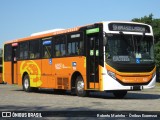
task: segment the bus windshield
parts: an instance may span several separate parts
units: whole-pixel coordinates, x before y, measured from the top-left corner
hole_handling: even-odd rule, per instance
[[[107,45],[105,46],[106,50],[106,61],[111,62],[116,62],[125,64],[126,63],[136,64],[147,63],[153,63],[154,61],[153,41],[153,37],[152,36],[140,35],[134,35],[116,34],[107,34]]]

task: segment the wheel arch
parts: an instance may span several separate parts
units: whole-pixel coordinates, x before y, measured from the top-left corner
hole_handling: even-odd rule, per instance
[[[21,78],[22,82],[23,85],[23,83],[24,78],[27,74],[28,76],[30,75],[26,72],[24,72],[22,76],[22,80]]]
[[[74,91],[75,89],[76,78],[79,76],[81,76],[83,78],[82,74],[78,71],[76,71],[72,74],[71,81],[71,91]]]

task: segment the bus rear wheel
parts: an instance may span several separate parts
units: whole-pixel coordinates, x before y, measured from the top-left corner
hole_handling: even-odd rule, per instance
[[[119,90],[121,91],[113,91],[114,96],[119,99],[122,98],[124,98],[127,93],[127,91],[123,90]]]
[[[23,90],[27,92],[33,91],[32,90],[32,88],[30,86],[30,80],[28,75],[25,75],[23,79]]]
[[[78,76],[76,80],[76,86],[75,84],[76,90],[76,92],[77,96],[81,97],[85,97],[88,96],[88,91],[84,90],[84,82],[82,77],[80,76]]]

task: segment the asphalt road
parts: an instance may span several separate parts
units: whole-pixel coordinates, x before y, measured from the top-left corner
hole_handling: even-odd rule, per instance
[[[43,111],[63,111],[61,114],[65,114],[63,112],[74,111],[88,111],[92,117],[93,114],[97,114],[90,111],[106,111],[106,115],[110,110],[109,114],[111,116],[100,116],[106,118],[111,117],[112,111],[115,112],[123,113],[123,111],[127,111],[131,112],[132,111],[136,112],[137,111],[141,111],[142,113],[147,110],[150,114],[154,111],[158,111],[155,113],[160,113],[160,82],[154,89],[150,89],[141,91],[131,91],[126,95],[124,99],[117,99],[110,93],[91,93],[89,97],[80,97],[71,95],[69,92],[63,93],[56,93],[52,90],[50,90],[44,89],[37,92],[33,92],[29,93],[23,91],[21,86],[14,85],[0,84],[0,110],[1,112],[6,111],[10,111],[14,112],[19,111],[30,111],[34,112]],[[68,118],[64,116],[63,119],[68,119]],[[139,116],[131,116],[136,118]],[[80,117],[78,117],[78,119],[83,119]],[[134,113],[133,113],[133,115],[138,115]],[[49,119],[53,119],[50,116]],[[73,113],[73,115],[78,113]],[[103,112],[99,114],[102,115]]]

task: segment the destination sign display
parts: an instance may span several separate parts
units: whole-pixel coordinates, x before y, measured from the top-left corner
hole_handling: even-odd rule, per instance
[[[133,24],[125,23],[110,23],[109,26],[109,30],[112,31],[119,31],[134,32],[141,32],[150,33],[150,27],[146,25]]]

